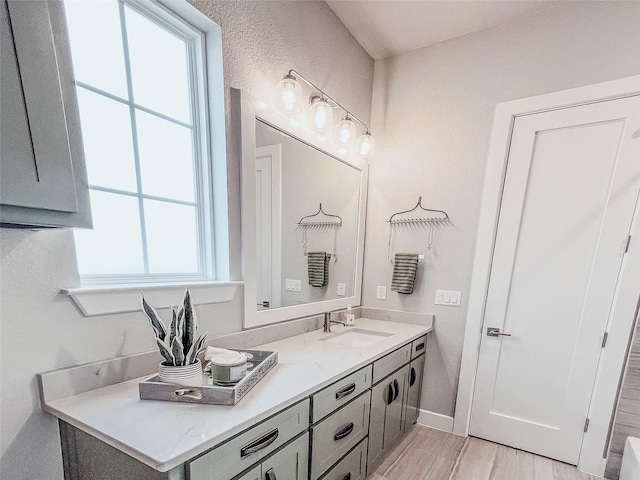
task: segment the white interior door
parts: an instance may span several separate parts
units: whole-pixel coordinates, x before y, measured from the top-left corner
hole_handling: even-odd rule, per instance
[[[605,330],[640,188],[640,97],[632,97],[519,117],[515,120],[506,174],[486,305],[469,432],[473,435],[570,463],[577,464]],[[497,328],[510,336],[487,336],[487,327]]]
[[[280,145],[270,145],[256,148],[256,220],[257,250],[257,297],[258,309],[280,307],[281,303],[281,150]]]

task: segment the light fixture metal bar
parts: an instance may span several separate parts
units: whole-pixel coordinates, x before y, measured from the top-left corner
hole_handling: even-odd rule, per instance
[[[325,93],[325,92],[310,81],[301,74],[294,69],[290,69],[288,73],[289,75],[293,74],[296,78],[300,78],[302,80],[307,84],[316,90],[320,92],[323,97],[329,100],[337,106],[346,112],[347,116],[361,124],[365,129],[368,134],[369,132],[369,127],[364,122],[354,115],[348,110],[338,102]]]

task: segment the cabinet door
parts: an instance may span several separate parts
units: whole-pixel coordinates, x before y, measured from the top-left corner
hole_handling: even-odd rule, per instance
[[[262,463],[262,475],[261,480],[308,480],[308,474],[309,434],[307,433]]]
[[[423,374],[425,362],[425,355],[422,355],[412,361],[409,368],[406,400],[404,427],[405,429],[417,422],[419,414],[419,408],[421,395]]]
[[[386,450],[391,447],[404,431],[404,407],[406,400],[406,389],[408,377],[409,366],[407,365],[399,370],[390,377],[394,388],[393,400],[386,405],[384,439],[384,449]]]
[[[261,480],[261,467],[262,466],[258,465],[250,471],[240,476],[233,480]],[[190,480],[198,480],[193,478]]]
[[[9,0],[0,3],[1,54],[2,61],[1,78],[1,99],[0,176],[0,222],[4,224],[18,224],[40,226],[91,226],[88,189],[75,91],[61,5],[57,2]]]

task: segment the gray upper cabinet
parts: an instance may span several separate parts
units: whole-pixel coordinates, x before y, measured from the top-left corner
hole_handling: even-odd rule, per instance
[[[21,226],[50,227],[61,226],[90,228],[92,226],[86,170],[83,151],[78,109],[62,6],[60,2],[2,0],[0,7],[1,58],[0,79],[1,97],[0,176],[0,223],[4,226]]]

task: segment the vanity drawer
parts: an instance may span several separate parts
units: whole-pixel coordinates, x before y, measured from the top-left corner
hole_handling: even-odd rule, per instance
[[[258,462],[267,455],[273,452],[307,428],[309,424],[309,400],[307,399],[279,413],[233,438],[193,461],[189,463],[188,467],[191,479],[206,480],[229,479]]]
[[[338,408],[355,398],[370,387],[372,383],[372,365],[363,368],[327,387],[314,395],[312,401],[313,423],[317,422]]]
[[[349,404],[329,416],[312,428],[311,480],[317,479],[346,453],[360,442],[368,434],[370,402],[371,391],[369,390]]]
[[[365,438],[346,456],[322,477],[321,480],[364,480],[366,476],[367,454],[367,449],[368,439]]]
[[[412,342],[411,359],[412,360],[422,354],[426,352],[427,334],[417,339]]]
[[[373,384],[375,384],[410,361],[411,358],[412,344],[407,344],[374,362],[373,367]]]

